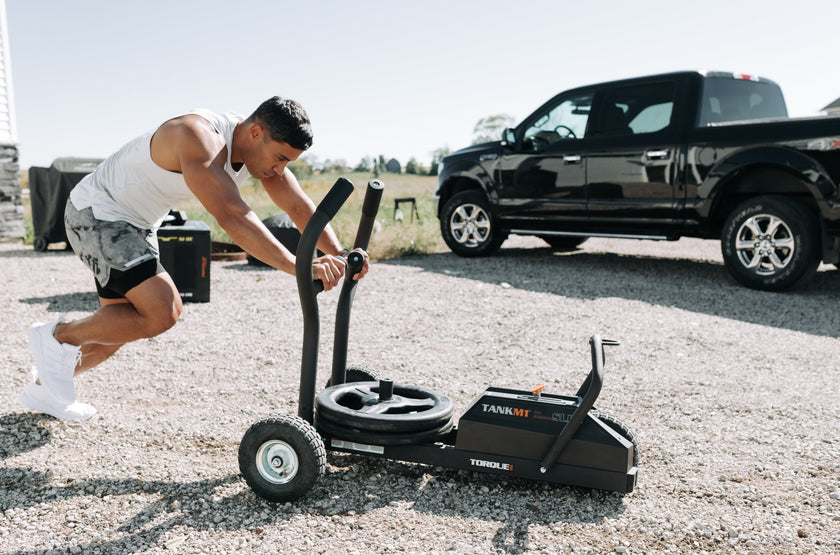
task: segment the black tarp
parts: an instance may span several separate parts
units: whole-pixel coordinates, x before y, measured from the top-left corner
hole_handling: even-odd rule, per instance
[[[65,205],[70,192],[83,177],[93,171],[103,159],[77,158],[58,158],[48,167],[30,167],[29,172],[29,182],[35,250],[41,252],[45,251],[50,243],[59,243],[67,240],[63,219]]]

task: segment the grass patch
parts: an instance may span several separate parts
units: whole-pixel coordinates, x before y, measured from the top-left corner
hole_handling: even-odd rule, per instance
[[[377,221],[378,226],[371,239],[368,251],[372,259],[379,260],[409,255],[445,251],[445,245],[441,237],[437,218],[434,212],[433,194],[437,184],[437,177],[405,174],[386,174],[379,178],[385,185]],[[373,176],[368,173],[350,173],[346,174],[320,174],[301,181],[302,188],[318,204],[339,177],[346,177],[354,183],[356,190],[331,223],[341,243],[350,247],[354,241],[367,183]],[[265,192],[259,182],[255,180],[250,184],[242,187],[240,191],[245,201],[262,220],[280,212]],[[204,221],[210,227],[212,241],[231,242],[229,237],[196,199],[178,207],[187,213],[188,219]],[[410,205],[406,203],[399,206],[404,216],[403,221],[394,221],[394,199],[415,197],[419,217],[411,221]]]

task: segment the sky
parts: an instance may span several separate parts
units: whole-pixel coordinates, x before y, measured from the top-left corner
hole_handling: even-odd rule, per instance
[[[470,144],[477,121],[493,114],[508,114],[518,122],[553,95],[570,88],[614,79],[689,69],[721,70],[765,76],[781,84],[792,116],[812,115],[840,96],[837,36],[840,5],[837,0],[722,0],[629,2],[616,0],[425,1],[145,0],[6,0],[15,108],[21,168],[49,165],[60,156],[103,158],[134,137],[175,116],[198,107],[249,115],[264,99],[276,95],[301,101],[312,121],[316,141],[307,155],[318,161],[342,159],[354,167],[364,156],[396,157],[403,165],[411,158],[428,165],[436,149],[455,150]]]

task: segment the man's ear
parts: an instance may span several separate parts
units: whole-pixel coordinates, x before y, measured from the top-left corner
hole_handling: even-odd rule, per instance
[[[264,133],[263,129],[261,125],[257,123],[254,123],[249,126],[248,133],[249,138],[255,141],[261,139]]]

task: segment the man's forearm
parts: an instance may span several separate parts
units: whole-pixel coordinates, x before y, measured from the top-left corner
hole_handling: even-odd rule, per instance
[[[317,246],[323,253],[337,256],[341,255],[344,248],[338,240],[336,235],[330,226],[328,225],[322,233],[318,241]]]
[[[251,255],[272,267],[293,275],[295,274],[295,256],[273,236],[252,210],[242,218],[224,222],[218,222],[236,244]]]

